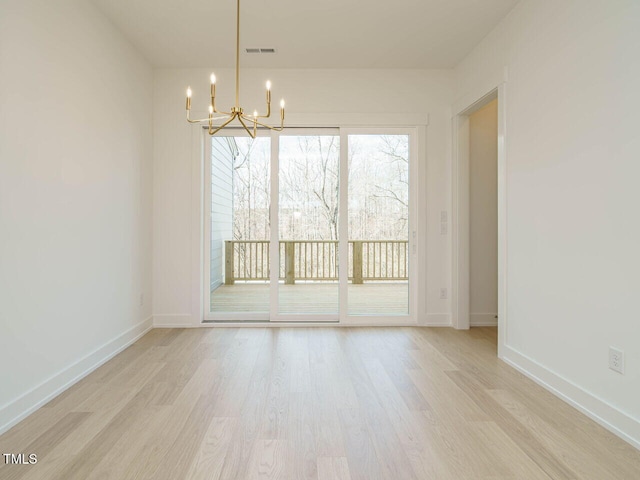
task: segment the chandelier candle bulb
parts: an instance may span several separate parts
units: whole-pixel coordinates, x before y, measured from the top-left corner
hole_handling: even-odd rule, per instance
[[[189,110],[191,109],[191,102],[192,92],[189,86],[187,89],[186,95],[187,93],[186,105],[186,109]]]

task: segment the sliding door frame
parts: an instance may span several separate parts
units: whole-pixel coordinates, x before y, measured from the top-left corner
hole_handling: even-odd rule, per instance
[[[201,320],[203,326],[293,325],[297,324],[310,326],[338,324],[343,326],[388,325],[418,325],[419,311],[418,285],[424,285],[425,280],[418,277],[427,273],[420,266],[420,251],[424,246],[419,232],[425,228],[418,225],[419,201],[419,161],[425,161],[426,151],[419,152],[420,147],[424,148],[424,133],[429,118],[425,117],[422,121],[406,122],[404,126],[377,124],[373,126],[344,126],[340,127],[322,126],[289,127],[283,132],[271,132],[259,131],[258,136],[271,136],[271,163],[270,194],[272,199],[270,217],[270,303],[268,312],[251,313],[241,312],[228,312],[214,313],[210,311],[211,294],[210,289],[210,243],[211,239],[210,222],[203,221],[202,265],[204,269],[200,291],[202,295],[203,313]],[[409,251],[408,274],[409,302],[407,315],[349,315],[348,308],[348,135],[409,135]],[[278,312],[279,260],[279,157],[279,137],[299,134],[319,135],[329,134],[340,135],[340,182],[339,199],[340,203],[339,226],[339,303],[337,315],[283,314]],[[202,133],[203,151],[203,219],[209,219],[211,214],[211,143],[204,129]],[[233,129],[230,133],[241,135],[241,131]]]

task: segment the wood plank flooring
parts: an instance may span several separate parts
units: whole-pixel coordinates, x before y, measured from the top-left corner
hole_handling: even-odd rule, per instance
[[[279,479],[304,480],[540,479],[640,480],[640,453],[496,358],[496,330],[488,327],[459,332],[451,329],[403,328],[326,328],[276,328],[155,330],[0,437],[0,453],[37,453],[37,465],[4,465],[0,457],[0,478],[4,480],[192,479],[225,480]]]

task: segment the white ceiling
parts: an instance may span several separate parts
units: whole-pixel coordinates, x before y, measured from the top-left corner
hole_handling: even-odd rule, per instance
[[[241,0],[241,49],[248,47],[275,47],[278,53],[269,55],[250,55],[242,53],[241,62],[242,67],[299,68],[452,68],[511,10],[518,0]],[[235,0],[92,0],[156,67],[233,67],[235,60]]]

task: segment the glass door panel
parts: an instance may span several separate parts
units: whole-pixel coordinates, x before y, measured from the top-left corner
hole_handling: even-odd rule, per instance
[[[278,213],[278,245],[279,268],[278,295],[278,314],[302,316],[295,320],[304,320],[303,315],[337,316],[339,312],[339,291],[338,274],[339,270],[338,245],[340,149],[339,144],[340,135],[310,134],[284,135],[279,136],[278,174],[279,204]]]
[[[347,315],[369,315],[392,316],[409,315],[409,135],[348,134],[348,265],[349,269]]]
[[[322,321],[385,322],[410,314],[410,271],[411,257],[416,258],[415,233],[410,237],[415,213],[410,208],[410,159],[414,152],[413,134],[404,130],[350,130],[326,129],[290,129],[286,133],[260,132],[256,140],[240,133],[236,135],[207,137],[205,228],[205,320],[292,321]]]
[[[249,319],[252,314],[261,314],[267,320],[270,307],[269,281],[270,205],[270,161],[271,138],[262,136],[252,139],[248,136],[214,137],[210,138],[211,145],[210,181],[210,260],[209,264],[210,314],[223,319],[237,318],[240,313]]]

